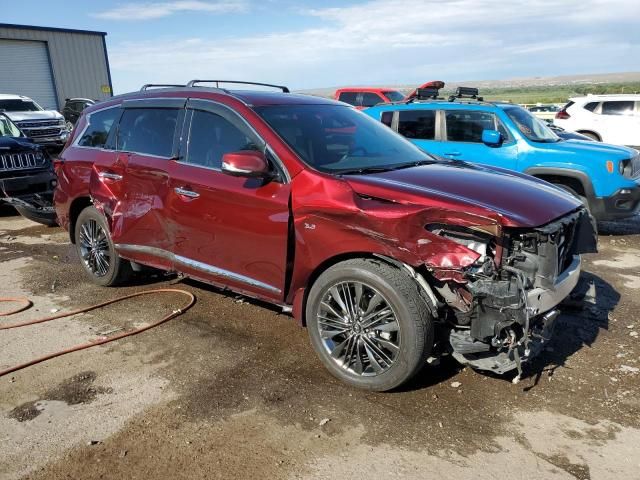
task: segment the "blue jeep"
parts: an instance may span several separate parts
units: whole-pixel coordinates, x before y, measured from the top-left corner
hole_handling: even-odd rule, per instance
[[[634,149],[595,142],[562,139],[524,108],[510,103],[486,102],[479,97],[477,89],[460,87],[457,92],[446,100],[437,97],[437,90],[419,91],[417,97],[406,101],[383,104],[364,110],[366,114],[384,123],[429,153],[446,158],[482,163],[523,172],[550,182],[581,198],[597,220],[610,220],[635,215],[640,208],[640,153]]]

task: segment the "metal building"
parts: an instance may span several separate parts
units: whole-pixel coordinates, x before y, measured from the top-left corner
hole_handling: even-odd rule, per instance
[[[80,97],[101,100],[109,98],[112,94],[112,86],[105,40],[106,33],[91,31],[8,24],[0,23],[0,93],[25,95],[33,99],[44,108],[59,110],[63,107],[66,98]]]

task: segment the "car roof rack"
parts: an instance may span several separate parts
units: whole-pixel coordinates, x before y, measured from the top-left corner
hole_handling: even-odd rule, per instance
[[[429,87],[425,88],[418,88],[416,92],[415,99],[420,100],[435,100],[439,99],[438,97],[440,89],[435,87]]]
[[[476,100],[479,102],[483,102],[483,97],[480,97],[478,88],[472,87],[457,87],[455,94],[449,96],[448,100],[451,102],[457,99],[464,98],[468,98]]]
[[[219,85],[221,83],[228,83],[246,85],[250,85],[270,87],[274,88],[279,89],[284,93],[290,93],[289,87],[284,86],[264,83],[243,81],[225,80],[206,80],[196,79],[188,82],[186,86],[190,88],[195,87],[200,83],[215,83],[216,88],[220,88]]]
[[[184,87],[188,85],[180,84],[145,84],[141,87],[140,91],[145,91],[151,88],[161,88],[180,87]]]

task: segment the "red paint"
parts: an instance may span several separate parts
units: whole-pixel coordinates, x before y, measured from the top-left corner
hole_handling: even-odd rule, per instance
[[[115,98],[108,103],[115,104],[129,98],[158,97],[186,97],[212,100],[225,105],[243,117],[279,158],[291,181],[238,177],[219,171],[188,165],[172,159],[69,146],[64,150],[58,170],[59,183],[54,196],[60,224],[69,230],[82,205],[91,200],[107,217],[114,243],[136,245],[166,252],[165,256],[121,250],[123,257],[162,268],[180,270],[188,275],[278,304],[292,304],[298,319],[304,310],[303,298],[311,279],[327,266],[344,257],[381,255],[429,272],[437,278],[464,283],[463,268],[475,262],[480,255],[455,242],[429,232],[424,227],[432,222],[493,229],[498,235],[503,227],[530,227],[542,225],[576,208],[566,196],[519,176],[491,172],[482,167],[435,164],[375,174],[339,177],[309,169],[253,110],[251,106],[275,104],[335,103],[330,100],[298,95],[242,92],[234,96],[207,89],[142,92]],[[261,170],[260,153],[227,154],[224,159],[235,166]],[[178,263],[181,257],[254,280],[256,284]],[[103,103],[86,109],[75,132],[83,129],[86,114],[105,107]],[[199,193],[196,199],[176,192],[176,188]],[[101,174],[122,175],[122,180],[114,180]]]
[[[371,87],[346,87],[335,90],[333,98],[336,100],[340,100],[340,95],[343,93],[354,93],[358,94],[371,93],[375,95],[379,98],[379,103],[387,103],[392,101],[392,99],[388,97],[388,93],[395,90],[389,88]],[[357,105],[354,107],[360,110],[367,108],[367,106],[361,106]]]

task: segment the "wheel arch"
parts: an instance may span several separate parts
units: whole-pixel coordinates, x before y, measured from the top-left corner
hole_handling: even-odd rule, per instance
[[[602,141],[602,136],[597,132],[591,129],[580,129],[575,131],[577,133],[585,135],[592,135],[596,137],[597,141],[603,142]]]
[[[76,222],[78,217],[83,210],[87,207],[93,205],[91,198],[87,196],[82,196],[74,199],[70,206],[69,211],[69,227],[68,231],[71,243],[75,245],[75,232]]]
[[[587,174],[581,171],[568,169],[544,167],[536,167],[525,170],[525,173],[550,183],[558,183],[566,185],[572,188],[578,193],[583,194],[589,201],[595,197],[594,189],[591,180]]]
[[[335,265],[346,260],[361,259],[378,261],[384,263],[400,270],[404,267],[409,275],[415,280],[421,290],[425,293],[424,298],[428,308],[435,314],[437,300],[431,288],[421,275],[411,266],[403,262],[387,256],[371,252],[361,251],[356,251],[352,252],[347,252],[335,255],[326,259],[315,268],[308,277],[305,285],[292,292],[293,299],[292,304],[292,314],[300,326],[306,327],[306,321],[305,314],[308,295],[310,290],[320,275]]]

